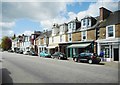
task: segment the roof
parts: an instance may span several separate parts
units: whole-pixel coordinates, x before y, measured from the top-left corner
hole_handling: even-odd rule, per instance
[[[80,23],[80,21],[78,21],[77,16],[76,18],[72,20],[67,23],[68,24],[72,22],[76,22]]]
[[[41,33],[36,39],[40,38],[44,38],[44,36],[49,37],[51,36],[52,32],[53,31],[47,31],[45,32],[41,32]]]
[[[119,19],[120,11],[119,9],[118,11],[112,12],[108,18],[101,22],[102,23],[98,26],[100,27],[104,27],[110,25],[112,25],[120,23],[120,17]]]

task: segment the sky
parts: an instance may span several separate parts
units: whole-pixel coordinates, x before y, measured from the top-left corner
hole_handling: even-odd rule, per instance
[[[70,21],[74,19],[76,18],[74,17],[78,17],[78,20],[80,20],[84,17],[88,15],[94,17],[99,16],[99,9],[100,7],[104,7],[112,11],[120,10],[118,8],[118,0],[93,0],[92,2],[89,0],[88,1],[84,0],[58,0],[54,1],[36,0],[2,0],[0,3],[0,11],[1,9],[0,16],[0,38],[1,40],[2,36],[13,36],[14,34],[19,35],[26,34],[24,35],[29,35],[35,31],[38,31],[49,30],[51,29],[53,24],[56,23],[60,24],[69,22]]]

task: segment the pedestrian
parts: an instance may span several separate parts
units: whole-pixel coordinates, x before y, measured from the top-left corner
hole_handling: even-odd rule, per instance
[[[102,49],[99,56],[101,57],[104,57],[104,53]]]

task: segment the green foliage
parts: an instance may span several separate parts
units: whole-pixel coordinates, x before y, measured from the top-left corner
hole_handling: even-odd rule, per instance
[[[3,50],[9,50],[11,48],[12,44],[12,42],[10,38],[6,36],[2,38],[1,47]]]
[[[13,35],[12,39],[13,41],[16,37],[15,33],[14,36]]]

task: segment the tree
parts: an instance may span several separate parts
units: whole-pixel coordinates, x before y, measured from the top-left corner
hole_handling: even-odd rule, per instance
[[[16,37],[15,33],[12,37],[12,39],[13,41]]]
[[[2,38],[1,47],[3,50],[9,50],[11,48],[12,44],[12,42],[10,38],[6,36]]]

